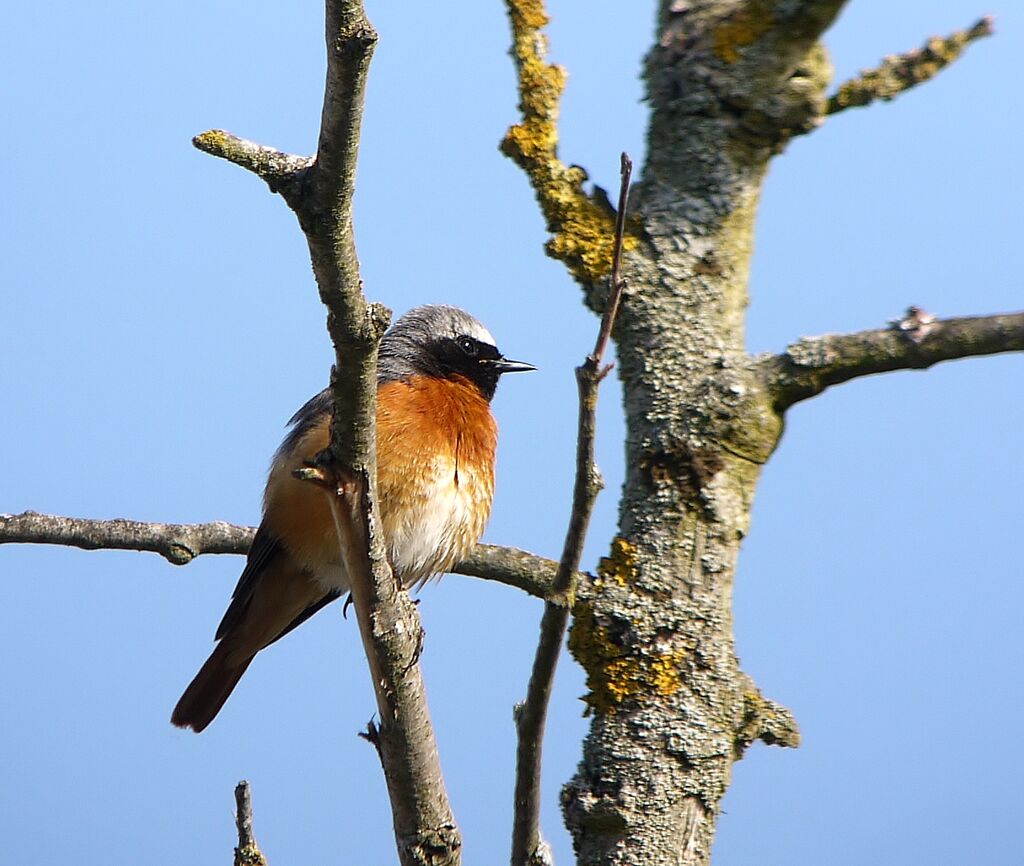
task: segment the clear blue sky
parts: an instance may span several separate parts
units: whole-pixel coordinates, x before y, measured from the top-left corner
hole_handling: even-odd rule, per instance
[[[320,4],[78,3],[11,4],[0,37],[4,140],[0,221],[0,510],[176,521],[257,522],[265,468],[291,412],[325,383],[331,356],[303,239],[290,212],[251,175],[192,150],[190,136],[214,126],[303,154],[314,148],[322,92],[323,40]],[[767,694],[793,708],[805,736],[798,752],[756,746],[736,768],[716,841],[716,864],[1005,864],[1020,863],[1024,543],[1021,530],[1022,357],[998,357],[852,383],[792,411],[781,447],[765,472],[735,588],[737,644],[744,665]],[[258,659],[215,724],[199,738],[167,724],[172,704],[207,653],[242,560],[208,557],[178,569],[154,555],[0,546],[0,864],[229,864],[233,845],[232,788],[241,777],[253,782],[258,836],[273,865],[395,863],[386,797],[374,750],[355,737],[375,708],[354,624],[331,608]],[[893,103],[840,116],[775,160],[762,201],[748,338],[751,350],[778,350],[801,335],[879,327],[914,302],[941,316],[1020,309],[1022,298],[1020,61],[1024,53],[1024,12],[1012,1],[855,0],[828,37],[839,79],[992,11],[999,31],[935,81]],[[496,149],[516,104],[506,24],[498,1],[441,4],[369,3],[381,40],[371,75],[357,202],[358,240],[368,294],[400,311],[430,300],[461,304],[485,321],[511,356],[536,362],[540,372],[503,383],[494,406],[502,429],[496,509],[485,539],[557,555],[567,518],[576,406],[572,373],[597,327],[562,268],[542,256],[543,226],[524,178]],[[508,588],[452,576],[422,594],[427,637],[423,667],[468,864],[507,863],[514,742],[510,708],[524,693],[541,605]],[[553,2],[552,55],[571,70],[562,126],[563,156],[614,189],[620,149],[642,159],[644,114],[638,72],[654,19],[648,4]],[[547,749],[545,827],[562,865],[572,861],[556,798],[580,755],[582,677],[571,661],[561,666]],[[608,481],[584,560],[592,568],[612,537],[622,466],[620,399],[612,382],[602,395],[599,458]]]

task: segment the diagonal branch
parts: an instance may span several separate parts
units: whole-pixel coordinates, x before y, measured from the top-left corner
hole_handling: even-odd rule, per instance
[[[588,176],[583,168],[564,164],[557,154],[558,134],[557,125],[560,101],[566,80],[564,68],[546,62],[547,39],[542,30],[550,22],[541,0],[505,0],[512,31],[512,53],[517,73],[521,121],[510,127],[500,145],[501,150],[527,174],[551,234],[545,248],[549,256],[564,263],[574,278],[587,290],[603,283],[611,271],[613,254],[614,216],[601,196],[587,194],[582,187]],[[624,240],[626,250],[636,247],[637,239],[631,233]]]
[[[932,37],[922,47],[900,55],[886,57],[877,68],[865,71],[841,85],[828,101],[826,114],[835,114],[847,109],[865,106],[877,100],[890,101],[900,94],[931,79],[960,57],[970,43],[994,33],[993,18],[986,16],[967,29],[954,32],[946,37]]]
[[[247,554],[255,532],[255,527],[240,526],[221,521],[199,524],[154,523],[121,519],[104,520],[50,515],[27,511],[20,514],[0,514],[0,544],[11,543],[45,544],[75,547],[86,550],[124,550],[158,553],[174,565],[184,565],[203,554]],[[479,543],[467,558],[454,566],[451,572],[506,584],[539,598],[546,598],[550,593],[558,565],[555,561],[515,548]]]
[[[1024,312],[990,316],[956,318],[940,320],[912,306],[904,318],[891,324],[889,328],[844,335],[828,335],[801,339],[779,355],[762,356],[754,360],[756,370],[772,393],[776,409],[783,411],[798,402],[818,395],[827,388],[859,377],[898,370],[925,369],[941,361],[1024,350]]]
[[[632,164],[626,153],[621,156],[621,187],[615,232],[610,294],[593,351],[576,371],[579,399],[577,458],[572,510],[562,555],[549,599],[546,603],[541,623],[539,640],[525,702],[516,707],[515,716],[518,741],[511,865],[516,866],[550,866],[551,853],[541,835],[539,823],[542,744],[547,711],[556,668],[575,592],[575,580],[593,507],[603,483],[595,463],[596,409],[599,384],[611,368],[603,365],[603,357],[614,323],[625,282],[619,275],[625,225],[625,216]]]
[[[274,192],[288,190],[294,183],[313,163],[313,158],[290,154],[236,136],[223,130],[213,129],[195,136],[191,142],[196,148],[206,153],[232,162],[256,174],[267,183]],[[286,200],[291,200],[290,194],[285,194]]]

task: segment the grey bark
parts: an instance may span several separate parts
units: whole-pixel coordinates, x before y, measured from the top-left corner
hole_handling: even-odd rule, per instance
[[[747,530],[755,484],[782,431],[782,420],[763,381],[753,373],[744,349],[744,314],[754,215],[768,161],[793,134],[813,127],[824,110],[829,67],[817,38],[839,12],[842,2],[746,2],[712,0],[684,3],[662,2],[656,44],[647,59],[646,80],[651,109],[647,161],[630,216],[640,222],[645,242],[625,259],[624,274],[629,283],[615,334],[627,421],[626,468],[619,536],[596,581],[581,588],[569,646],[587,672],[592,721],[578,772],[563,790],[563,809],[581,865],[708,863],[718,804],[729,782],[732,765],[753,736],[768,739],[768,716],[785,719],[778,742],[796,743],[793,721],[763,699],[739,669],[732,636],[731,593],[739,546]]]

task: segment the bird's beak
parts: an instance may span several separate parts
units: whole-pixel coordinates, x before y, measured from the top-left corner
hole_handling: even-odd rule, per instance
[[[534,365],[526,362],[512,360],[503,358],[499,358],[490,362],[497,371],[501,374],[507,373],[533,371],[537,369]]]

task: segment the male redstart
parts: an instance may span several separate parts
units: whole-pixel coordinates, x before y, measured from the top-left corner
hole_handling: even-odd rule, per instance
[[[492,506],[497,428],[489,406],[502,373],[534,370],[533,365],[503,358],[487,328],[465,311],[449,306],[424,306],[408,312],[389,329],[381,341],[378,365],[377,422],[378,496],[390,563],[405,588],[448,570],[469,552],[481,535]],[[263,517],[230,604],[216,632],[217,645],[172,712],[171,723],[200,732],[210,725],[256,654],[349,590],[349,579],[342,566],[337,533],[325,494],[312,483],[296,479],[292,472],[313,460],[329,444],[332,397],[327,389],[308,401],[290,421],[291,429],[273,459],[264,495]]]

